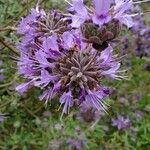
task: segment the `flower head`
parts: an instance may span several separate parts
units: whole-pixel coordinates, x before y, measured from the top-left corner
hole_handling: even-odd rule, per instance
[[[115,3],[112,3],[112,0],[93,0],[94,6],[95,8],[90,9],[83,4],[83,0],[72,0],[72,10],[76,11],[74,15],[71,14],[72,23],[72,27],[74,27],[78,28],[85,22],[90,20],[91,21],[95,24],[101,26],[108,23],[112,20],[115,19],[119,20],[119,22],[128,26],[128,27],[132,27],[133,26],[132,15],[127,13],[127,11],[132,9],[132,4],[133,4],[132,0],[115,0]]]
[[[71,149],[80,150],[82,149],[85,144],[85,141],[80,139],[70,138],[69,138],[66,143],[68,144]]]
[[[76,103],[81,103],[85,100],[92,108],[99,110],[106,110],[106,108],[104,100],[109,93],[107,92],[105,88],[102,88],[99,79],[104,77],[111,76],[114,78],[117,76],[116,73],[119,68],[116,64],[115,58],[112,54],[112,48],[110,47],[103,52],[99,53],[90,46],[87,47],[82,50],[81,51],[80,46],[73,37],[73,43],[68,46],[66,45],[60,49],[58,49],[58,45],[62,45],[60,43],[65,41],[57,37],[57,40],[51,35],[48,39],[53,39],[57,44],[57,46],[46,44],[47,38],[46,37],[44,41],[40,48],[32,52],[31,56],[25,54],[25,57],[23,57],[18,64],[22,71],[20,72],[26,79],[27,77],[28,82],[21,85],[16,88],[19,92],[25,92],[29,87],[34,86],[40,87],[44,92],[40,98],[41,100],[46,99],[46,103],[56,95],[60,95],[60,104],[65,106],[63,108],[63,113],[67,113],[72,106]],[[109,53],[105,53],[109,49]],[[61,41],[57,43],[56,41]]]
[[[112,125],[117,127],[119,130],[124,129],[128,129],[131,125],[131,123],[128,117],[126,117],[126,118],[122,116],[118,116],[116,119],[112,119]]]
[[[72,4],[68,3],[72,6],[72,11],[69,16],[70,16],[71,22],[71,26],[74,28],[80,29],[82,34],[83,41],[86,43],[92,43],[94,48],[100,51],[101,51],[108,47],[109,43],[114,41],[114,40],[119,34],[121,30],[122,25],[125,25],[130,28],[134,25],[132,18],[134,16],[138,14],[133,14],[129,11],[133,8],[133,4],[132,0],[116,0],[113,4],[112,0],[93,0],[93,5],[89,7],[84,5],[83,0],[72,0]]]
[[[108,1],[104,0],[93,0],[95,7],[95,11],[96,11],[92,18],[93,22],[98,25],[100,26],[104,24],[104,23],[108,23],[111,19],[111,15],[110,17],[109,12],[111,1],[112,0],[106,0]]]
[[[59,96],[60,108],[63,106],[62,111],[62,115],[68,113],[71,107],[75,106],[79,106],[86,103],[90,107],[95,110],[102,111],[106,111],[107,107],[105,100],[109,94],[109,90],[100,83],[103,78],[109,77],[113,79],[120,79],[124,78],[119,74],[120,63],[117,58],[117,55],[113,55],[113,48],[106,42],[107,46],[100,50],[95,49],[95,45],[88,43],[83,42],[83,37],[81,33],[78,29],[71,29],[69,21],[64,17],[63,13],[56,11],[51,11],[47,13],[38,9],[39,11],[35,10],[34,19],[27,23],[28,27],[27,32],[22,32],[22,40],[20,43],[20,57],[18,61],[18,72],[26,79],[25,82],[17,87],[15,88],[21,93],[26,92],[29,88],[33,87],[37,87],[41,89],[44,93],[40,96],[40,100],[45,100],[46,104],[56,96]],[[99,32],[97,30],[101,30],[99,37],[96,41],[102,44],[106,41],[115,37],[116,36],[110,25],[107,25],[106,28],[100,28],[95,25],[96,31],[93,36]],[[79,0],[73,0],[73,6],[74,10],[78,13],[77,15],[81,16],[81,9],[86,17],[87,11],[83,4],[83,1]],[[27,33],[30,33],[30,29],[33,29],[33,35]],[[113,25],[118,22],[113,21]],[[27,37],[31,37],[28,39]]]

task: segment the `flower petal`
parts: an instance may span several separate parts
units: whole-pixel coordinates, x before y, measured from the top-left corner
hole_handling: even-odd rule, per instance
[[[93,0],[93,2],[95,6],[96,14],[99,15],[103,13],[107,13],[109,10],[111,2],[111,0]]]

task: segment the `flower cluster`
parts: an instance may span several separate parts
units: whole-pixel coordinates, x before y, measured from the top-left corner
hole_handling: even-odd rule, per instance
[[[95,24],[99,26],[101,26],[112,21],[114,19],[118,20],[119,22],[128,26],[128,27],[132,27],[133,26],[132,15],[127,13],[126,12],[131,9],[133,4],[132,0],[115,0],[115,1],[114,5],[110,5],[114,2],[111,0],[93,0],[94,8],[88,8],[83,4],[83,0],[72,0],[72,8],[71,10],[76,12],[75,15],[72,15],[72,27],[76,27],[76,28],[80,27],[83,23],[87,21],[91,21]]]
[[[69,137],[66,141],[66,144],[67,148],[77,150],[81,150],[85,147],[87,146],[87,140],[85,135],[82,131],[81,133],[81,129],[77,126],[76,128],[75,126],[74,135],[73,137]]]
[[[83,0],[72,0],[72,4],[68,2],[71,6],[70,11],[71,11],[69,17],[70,17],[72,21],[71,26],[74,28],[80,28],[82,35],[82,40],[87,43],[92,43],[94,48],[100,51],[105,50],[108,46],[110,42],[111,44],[114,40],[119,34],[121,30],[122,25],[126,25],[128,28],[132,27],[134,23],[133,24],[132,18],[133,14],[129,13],[129,10],[133,7],[133,3],[132,0],[114,0],[116,1],[108,0],[93,0],[93,2],[92,6],[88,6],[90,7],[84,5]]]
[[[112,119],[112,125],[115,126],[120,130],[122,129],[123,130],[128,129],[131,125],[131,123],[128,117],[120,116],[119,115],[116,119]]]
[[[18,61],[18,72],[26,79],[24,83],[15,88],[22,94],[32,87],[39,87],[44,92],[40,97],[41,100],[45,100],[46,104],[56,96],[59,96],[60,108],[63,105],[62,115],[69,112],[70,108],[74,106],[80,106],[83,104],[99,111],[106,111],[107,107],[105,99],[109,94],[109,89],[100,82],[105,78],[107,78],[120,80],[124,78],[122,75],[122,71],[119,71],[120,65],[120,60],[116,54],[114,54],[111,44],[107,42],[115,38],[120,30],[120,24],[123,23],[130,27],[132,26],[131,16],[125,13],[131,7],[132,1],[117,1],[112,7],[110,1],[106,1],[93,0],[95,7],[95,11],[93,8],[89,9],[85,7],[82,0],[74,0],[71,8],[72,13],[68,15],[58,11],[54,10],[47,13],[37,5],[35,9],[32,9],[30,14],[21,20],[18,29],[18,33],[22,35],[21,41],[18,45],[20,52],[20,57]],[[89,33],[94,35],[90,36],[89,37]],[[89,26],[89,29],[84,27]]]
[[[82,140],[80,139],[76,139],[70,138],[67,140],[67,145],[68,145],[70,149],[81,150],[82,148],[85,144],[86,143]]]
[[[136,14],[138,14],[133,17],[134,25],[131,29],[132,37],[133,41],[131,46],[131,43],[129,42],[129,38],[126,34],[122,39],[122,45],[123,45],[122,49],[122,53],[126,53],[126,50],[128,50],[128,48],[132,46],[132,48],[137,56],[142,57],[149,57],[150,55],[150,26],[146,24],[142,15],[141,16],[142,12],[141,7],[140,7],[137,5],[131,9],[130,12]]]
[[[88,123],[95,122],[101,119],[102,116],[104,116],[104,112],[103,111],[99,111],[96,109],[92,107],[91,108],[89,104],[87,104],[88,101],[84,102],[83,102],[80,107],[80,111],[77,115],[77,119],[81,121],[82,122],[87,122]]]
[[[135,22],[135,26],[132,28],[132,32],[133,36],[135,43],[134,41],[135,47],[135,51],[138,56],[143,57],[143,56],[148,57],[150,56],[150,26],[146,25],[142,17],[143,16],[137,15],[139,16],[134,17]],[[139,12],[140,12],[140,7],[139,10],[133,10]]]

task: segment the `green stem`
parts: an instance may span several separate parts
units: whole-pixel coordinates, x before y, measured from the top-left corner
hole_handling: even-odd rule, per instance
[[[13,47],[9,45],[0,37],[0,43],[6,47],[10,50],[17,55],[19,55],[19,54],[14,47]]]
[[[18,28],[7,26],[9,27],[0,28],[0,32],[3,31],[16,31],[17,29]]]

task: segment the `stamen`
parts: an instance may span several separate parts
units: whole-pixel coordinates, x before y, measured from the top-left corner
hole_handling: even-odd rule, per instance
[[[150,2],[150,0],[143,0],[139,1],[133,2],[133,4],[139,4],[143,3]]]
[[[64,1],[69,4],[70,6],[74,6],[67,0]]]
[[[64,1],[69,4],[70,6],[74,6],[67,0]],[[93,12],[90,8],[86,7],[90,12]]]
[[[138,13],[132,14],[131,15],[129,15],[133,17],[139,15],[149,14],[150,12],[150,10],[148,10],[142,13]]]

